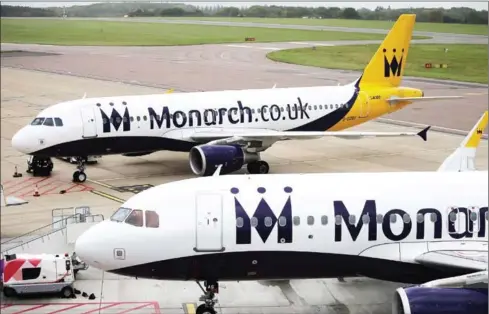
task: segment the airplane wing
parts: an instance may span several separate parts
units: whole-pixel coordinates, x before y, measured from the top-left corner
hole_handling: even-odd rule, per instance
[[[223,144],[245,144],[249,142],[257,141],[266,142],[270,145],[278,141],[291,140],[301,140],[314,139],[331,136],[347,139],[359,139],[367,137],[391,137],[414,136],[420,136],[425,142],[427,139],[427,133],[430,127],[429,126],[419,132],[363,132],[345,131],[319,132],[297,131],[261,131],[263,130],[253,131],[247,130],[246,132],[240,133],[214,132],[196,132],[190,136],[192,140],[200,142],[205,142],[216,145]]]
[[[461,96],[431,96],[427,97],[423,96],[425,97],[403,97],[405,98],[399,97],[391,97],[391,98],[387,100],[391,105],[396,104],[403,101],[409,101],[413,102],[424,101],[443,100],[452,99],[457,99],[464,98]]]
[[[438,250],[436,251],[429,251],[415,258],[415,261],[426,266],[437,267],[441,266],[446,267],[454,267],[477,271],[488,270],[488,250]]]

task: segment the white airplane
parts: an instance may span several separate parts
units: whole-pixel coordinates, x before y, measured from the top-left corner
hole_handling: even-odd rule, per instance
[[[414,102],[461,97],[455,96],[424,97],[423,90],[400,86],[407,58],[412,32],[415,22],[415,14],[401,15],[365,69],[361,77],[353,82],[343,86],[329,86],[236,90],[88,98],[60,103],[41,111],[33,121],[15,134],[12,139],[12,146],[20,152],[36,156],[32,169],[44,159],[54,157],[78,157],[79,165],[73,175],[74,182],[82,182],[86,180],[84,156],[119,154],[127,156],[140,156],[163,150],[189,152],[190,169],[197,175],[210,176],[221,163],[221,174],[234,172],[246,165],[249,173],[264,174],[269,172],[269,166],[259,155],[278,141],[312,139],[325,136],[334,136],[351,139],[375,136],[423,136],[424,132],[419,133],[389,132],[385,133],[340,131],[398,110]]]
[[[164,280],[185,280],[206,281],[202,303],[196,313],[214,313],[218,281],[300,279],[363,276],[389,281],[420,285],[398,289],[393,304],[394,313],[415,314],[462,313],[474,314],[487,309],[487,235],[488,171],[475,171],[472,160],[489,116],[487,110],[455,153],[450,156],[437,172],[352,173],[241,175],[202,177],[163,184],[144,191],[130,198],[110,218],[88,229],[76,241],[75,250],[82,260],[96,268],[121,275]],[[472,289],[479,282],[486,282],[482,289]]]

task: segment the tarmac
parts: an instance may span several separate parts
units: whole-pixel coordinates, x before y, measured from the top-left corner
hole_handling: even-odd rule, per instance
[[[2,44],[2,50],[19,49],[29,52],[2,56],[1,81],[1,178],[5,193],[28,200],[29,204],[1,208],[1,239],[11,238],[50,224],[52,209],[85,205],[91,207],[92,214],[102,214],[107,219],[123,202],[136,193],[151,186],[192,177],[186,153],[160,152],[140,157],[105,156],[95,165],[89,165],[86,171],[89,180],[82,184],[74,184],[70,181],[76,166],[55,158],[53,175],[48,178],[33,178],[25,172],[27,157],[11,149],[10,140],[15,132],[34,118],[40,110],[55,103],[75,98],[118,95],[161,93],[170,88],[180,91],[211,90],[272,87],[328,85],[344,84],[358,77],[359,72],[320,69],[275,63],[265,58],[266,52],[287,47],[297,47],[305,43],[264,43],[235,45],[212,45],[177,47],[69,47]],[[464,137],[450,132],[429,131],[427,143],[417,137],[407,138],[347,140],[335,138],[277,143],[261,156],[270,163],[272,173],[411,171],[435,170],[460,143]],[[390,313],[393,290],[401,285],[362,278],[348,278],[344,280],[300,280],[269,282],[221,282],[220,301],[217,310],[221,313]],[[91,301],[80,296],[72,300],[13,300],[2,304],[2,313],[60,313],[194,313],[200,293],[198,286],[191,282],[170,282],[127,278],[108,274],[91,268],[80,273],[76,286],[79,290],[97,295],[96,300]],[[392,121],[381,120],[367,123],[349,130],[380,131],[418,131],[427,124],[467,132],[475,123],[488,105],[486,85],[413,78],[405,78],[404,85],[424,88],[427,95],[465,95],[464,101],[439,101],[414,105],[386,117]],[[482,141],[476,159],[477,169],[488,169],[488,141]],[[32,196],[36,183],[41,197]],[[13,178],[16,166],[23,177]],[[407,121],[406,127],[391,123]]]

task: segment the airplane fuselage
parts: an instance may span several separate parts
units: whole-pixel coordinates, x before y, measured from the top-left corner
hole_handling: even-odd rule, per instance
[[[99,268],[122,275],[169,280],[202,280],[212,278],[219,280],[249,280],[322,278],[344,276],[365,276],[390,281],[416,283],[469,272],[468,268],[430,267],[418,263],[415,259],[423,254],[443,250],[470,249],[487,252],[487,208],[488,192],[487,171],[470,172],[437,172],[275,175],[259,176],[236,175],[185,180],[162,185],[143,192],[131,198],[110,219],[90,228],[77,242],[76,251],[83,259]],[[159,227],[134,226],[130,219],[121,223],[133,208],[154,211],[159,217]],[[124,258],[113,258],[118,251],[123,251]],[[146,213],[145,225],[151,221]]]
[[[400,97],[419,96],[423,93],[416,89],[407,88],[375,87],[361,91],[354,83],[345,86],[240,90],[150,95],[138,95],[82,99],[58,104],[43,110],[32,123],[18,132],[12,142],[24,152],[33,155],[45,157],[61,157],[152,152],[162,150],[179,151],[186,152],[196,145],[205,144],[192,140],[191,135],[198,131],[213,132],[225,131],[239,133],[247,130],[270,131],[336,131],[346,129],[399,109],[410,102],[405,101],[395,105],[389,105],[386,100],[393,96]],[[58,118],[63,122],[61,126],[43,124],[47,118]]]

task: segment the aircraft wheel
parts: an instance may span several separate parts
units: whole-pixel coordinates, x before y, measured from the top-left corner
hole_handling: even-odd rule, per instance
[[[85,173],[83,172],[79,172],[77,178],[77,182],[81,182],[82,183],[86,181],[87,177]]]
[[[78,178],[80,171],[75,171],[73,174],[73,182],[78,182]]]
[[[269,173],[269,170],[270,168],[268,163],[264,161],[258,161],[257,164],[257,169],[258,167],[257,173],[260,174],[265,174]]]
[[[196,312],[196,314],[216,314],[216,313],[215,309],[211,307],[207,307],[205,304],[201,304],[201,305],[197,307]]]

